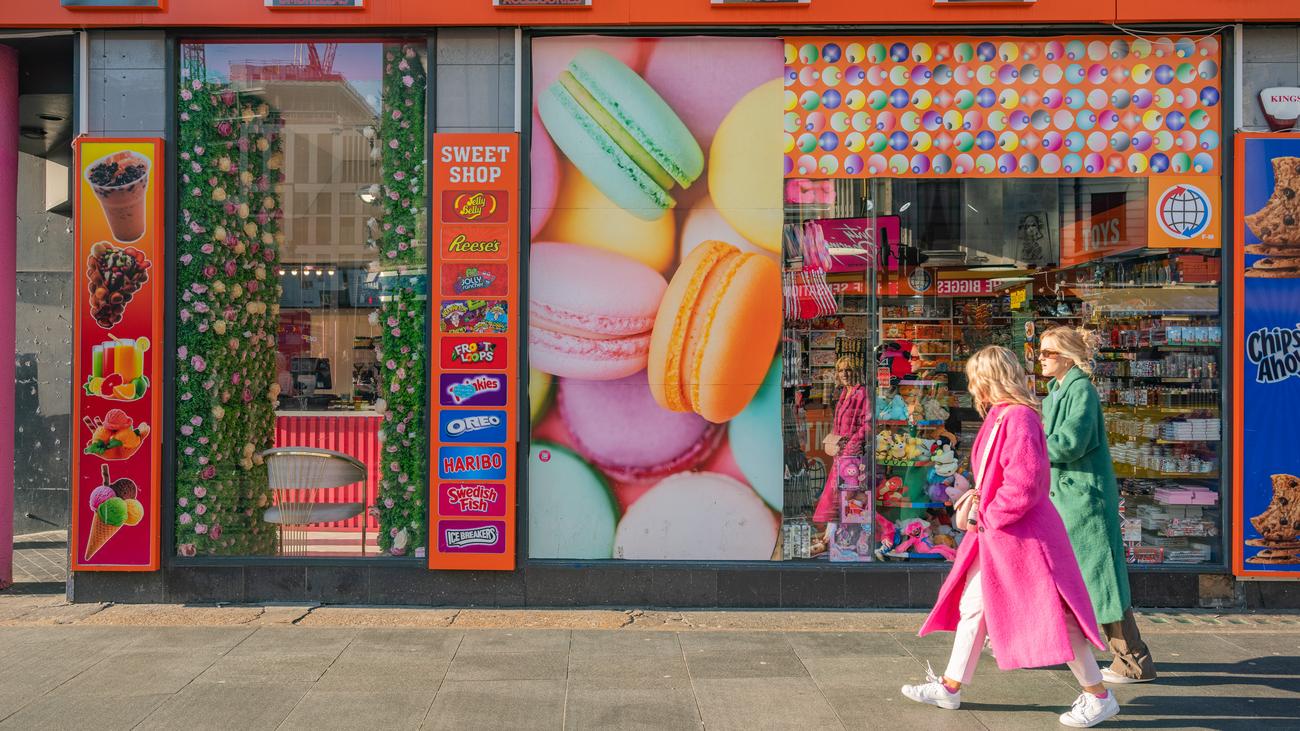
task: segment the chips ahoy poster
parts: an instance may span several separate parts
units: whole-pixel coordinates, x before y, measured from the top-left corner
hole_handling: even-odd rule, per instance
[[[1237,136],[1236,206],[1237,232],[1234,254],[1235,296],[1235,402],[1239,416],[1234,436],[1235,516],[1233,558],[1234,573],[1243,577],[1300,578],[1300,456],[1295,448],[1294,423],[1300,408],[1300,134],[1244,133]]]

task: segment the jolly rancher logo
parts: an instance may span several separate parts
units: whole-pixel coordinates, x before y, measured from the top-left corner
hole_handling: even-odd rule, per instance
[[[1257,365],[1256,382],[1264,384],[1278,383],[1292,376],[1300,377],[1300,323],[1293,330],[1277,327],[1259,329],[1249,334],[1246,341],[1246,350],[1248,359]]]

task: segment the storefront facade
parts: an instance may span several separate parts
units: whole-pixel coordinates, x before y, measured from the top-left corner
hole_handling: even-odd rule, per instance
[[[961,374],[965,356],[990,342],[1014,349],[1034,372],[1043,332],[1058,325],[1089,327],[1102,339],[1095,372],[1121,488],[1124,534],[1140,607],[1284,602],[1287,584],[1234,584],[1232,332],[1232,135],[1251,96],[1251,27],[1202,28],[1237,16],[1123,34],[1103,24],[1150,22],[1138,2],[1115,18],[1087,18],[1063,2],[972,7],[908,2],[867,26],[849,18],[847,4],[642,9],[598,0],[588,9],[472,9],[454,22],[379,9],[248,9],[239,28],[212,33],[194,8],[78,13],[79,21],[149,27],[86,31],[83,147],[72,177],[82,186],[77,245],[144,250],[150,235],[120,231],[107,198],[132,175],[94,178],[93,138],[160,137],[165,148],[143,168],[159,223],[149,279],[127,272],[115,312],[111,290],[76,302],[75,405],[72,515],[74,564],[70,593],[76,601],[319,601],[345,603],[787,607],[923,606],[931,601],[961,536],[951,529],[951,498],[970,481],[976,414]],[[149,302],[158,332],[128,332],[124,311]],[[85,217],[102,210],[108,233],[88,238]],[[156,473],[131,471],[153,453]]]

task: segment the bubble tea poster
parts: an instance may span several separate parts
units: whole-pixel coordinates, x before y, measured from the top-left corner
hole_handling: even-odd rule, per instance
[[[73,570],[151,571],[159,567],[161,368],[164,263],[162,139],[109,139],[81,138],[76,143],[75,227],[76,231],[73,353],[74,419],[71,559]]]

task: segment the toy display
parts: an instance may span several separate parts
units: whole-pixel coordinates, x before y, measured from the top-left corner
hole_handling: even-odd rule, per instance
[[[947,540],[936,544],[931,534],[930,525],[927,521],[918,518],[906,521],[899,529],[899,542],[889,551],[885,555],[890,558],[942,558],[950,561],[955,558],[956,552],[946,544]]]

